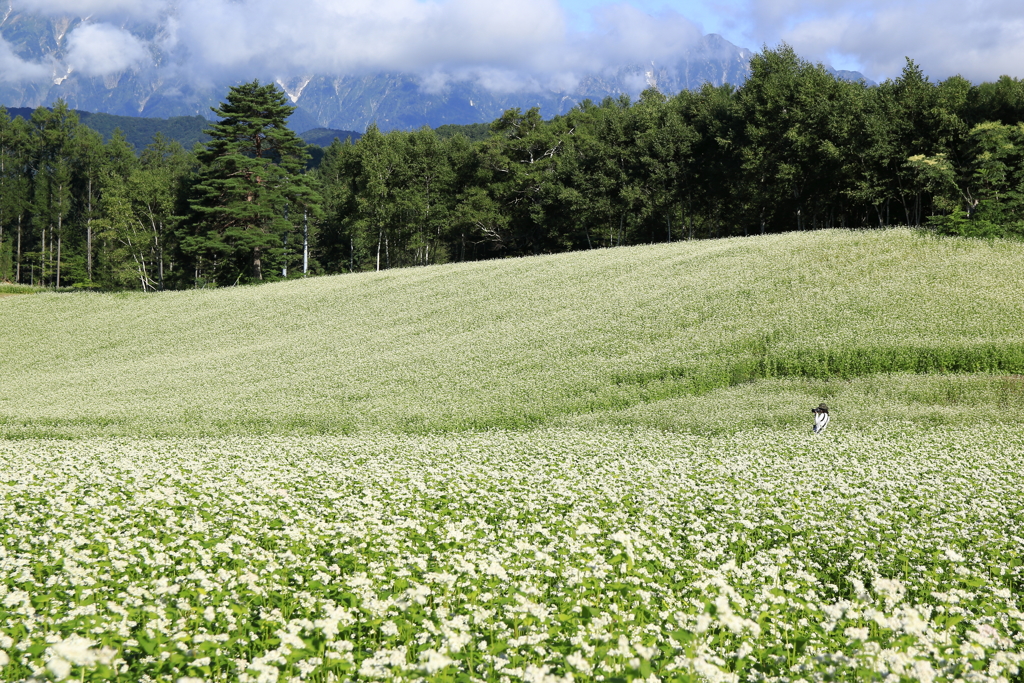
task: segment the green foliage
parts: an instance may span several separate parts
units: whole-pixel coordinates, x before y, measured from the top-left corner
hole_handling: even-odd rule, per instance
[[[935,195],[934,204],[945,213],[930,218],[929,222],[942,232],[969,237],[991,237],[1023,234],[1024,226],[1024,124],[1008,125],[992,122],[975,125],[966,135],[963,143],[964,157],[970,160],[968,164],[956,168],[943,154],[933,157],[916,156],[909,160]]]
[[[634,103],[626,96],[581,104],[563,116],[544,122],[537,111],[509,110],[493,123],[404,132],[370,129],[365,136],[324,129],[307,131],[304,142],[285,126],[291,108],[276,87],[252,83],[233,89],[209,140],[191,156],[163,153],[158,169],[128,171],[143,123],[112,127],[119,119],[103,117],[105,143],[62,104],[30,114],[32,122],[0,116],[0,277],[20,282],[98,289],[204,287],[274,279],[696,239],[834,228],[925,227],[939,234],[983,238],[1024,236],[1024,85],[1012,77],[976,86],[957,76],[933,84],[910,58],[899,77],[874,86],[842,80],[783,45],[753,56],[751,77],[740,88],[707,86],[669,98],[651,88]],[[119,202],[102,198],[107,191],[128,193],[134,223],[114,215]],[[128,249],[124,230],[110,233],[107,226],[118,222],[138,229]]]
[[[444,263],[459,253],[455,236],[464,225],[465,217],[455,213],[457,195],[466,182],[466,166],[473,163],[468,143],[460,136],[443,141],[427,128],[413,133],[392,132],[384,134],[372,125],[356,145],[335,143],[325,151],[324,160],[314,175],[324,199],[324,218],[318,227],[315,242],[317,257],[328,272],[370,269],[378,270],[392,267]]]
[[[66,235],[67,229],[65,224],[72,211],[73,157],[72,148],[78,128],[77,116],[61,101],[51,110],[38,109],[33,113],[30,124],[36,144],[32,151],[31,163],[32,185],[32,210],[34,226],[41,236],[40,277],[43,283],[60,288]]]
[[[243,281],[259,281],[273,277],[272,272],[283,259],[284,236],[295,228],[287,213],[311,209],[318,204],[318,197],[302,174],[308,157],[305,144],[285,123],[294,108],[286,104],[286,96],[272,84],[261,86],[257,81],[233,88],[220,108],[212,110],[223,119],[210,127],[211,143],[198,154],[200,170],[190,189],[189,205],[194,215],[190,222],[192,233],[182,240],[182,251],[203,266],[215,282],[226,284]]]
[[[475,123],[471,124],[448,124],[442,125],[434,129],[437,135],[442,139],[449,139],[457,135],[461,135],[471,142],[478,142],[486,139],[490,136],[491,128],[490,124],[484,123]]]
[[[535,253],[566,250],[570,237],[563,223],[564,215],[561,211],[559,174],[572,131],[562,119],[546,124],[541,120],[538,107],[524,113],[514,107],[506,111],[503,116],[491,124],[491,136],[480,148],[480,177],[489,203],[486,214],[477,214],[473,217],[482,228],[482,238],[488,241],[498,253]]]
[[[4,283],[0,283],[0,294],[31,294],[40,293],[46,291],[45,288],[2,282]]]
[[[122,116],[100,113],[78,112],[82,124],[100,133],[105,141],[109,141],[116,130],[120,130],[130,145],[136,150],[141,151],[158,136],[165,140],[176,142],[188,150],[198,144],[206,144],[211,140],[208,131],[211,122],[201,116],[181,116],[162,119]]]
[[[331,145],[335,139],[344,142],[348,140],[355,142],[361,138],[362,134],[352,131],[319,128],[315,128],[301,133],[300,137],[309,144],[323,147],[327,147]]]
[[[0,276],[11,281],[81,289],[162,288],[164,270],[173,270],[165,255],[175,252],[179,210],[175,204],[182,180],[192,167],[181,145],[167,143],[161,136],[138,157],[125,135],[115,128],[106,144],[97,133],[81,124],[73,112],[60,102],[51,109],[38,108],[27,120],[0,115],[0,211]]]
[[[27,124],[21,119],[12,119],[4,108],[0,106],[0,282],[19,282],[20,251],[16,253],[19,247],[30,199],[30,179],[27,172],[29,165],[29,132]]]
[[[425,263],[422,234],[403,225],[408,214],[398,204],[431,204],[433,216],[447,216],[447,229],[433,231],[433,252],[458,260],[560,252],[597,247],[835,227],[929,226],[943,233],[967,236],[1015,236],[1021,232],[1018,181],[1022,161],[985,126],[1016,126],[1016,81],[1005,79],[983,88],[958,77],[932,84],[911,59],[898,78],[873,87],[842,80],[783,46],[754,56],[751,76],[740,89],[707,87],[668,98],[650,89],[635,103],[626,98],[584,103],[564,116],[543,122],[536,111],[507,110],[479,140],[436,161],[453,184],[429,199],[408,182],[422,158],[400,151],[416,133],[390,133],[355,143],[350,158],[379,157],[381,143],[394,149],[388,176],[404,197],[367,199],[380,183],[364,176],[377,166],[355,163],[336,195],[349,198],[320,233],[326,239],[319,261],[325,273]],[[338,260],[325,252],[340,254],[339,242],[347,240],[348,252]],[[457,129],[445,127],[434,132],[443,141]],[[990,123],[996,113],[1008,117],[1001,123]],[[385,218],[380,201],[391,207]],[[366,214],[376,205],[375,219]]]
[[[112,138],[115,130],[119,130],[132,147],[136,150],[141,150],[146,146],[158,135],[167,140],[177,142],[185,148],[190,149],[196,145],[208,143],[210,139],[206,131],[210,122],[201,116],[178,116],[165,119],[115,115],[104,113],[73,110],[82,125],[100,134],[105,142]],[[12,108],[9,112],[13,115],[28,120],[34,110],[24,108]]]

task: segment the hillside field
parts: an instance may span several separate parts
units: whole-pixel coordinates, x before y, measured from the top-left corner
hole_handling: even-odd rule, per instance
[[[837,231],[630,248],[290,281],[266,286],[154,294],[0,293],[0,681],[331,683],[381,680],[440,683],[1016,683],[1024,682],[1024,275],[1024,243],[943,239],[898,231]],[[827,401],[834,419],[825,434],[812,436],[810,407]]]
[[[1020,295],[1024,244],[934,239],[903,231],[827,232],[640,247],[291,281],[262,287],[142,294],[46,294],[2,299],[0,338],[4,368],[0,381],[0,436],[201,435],[451,431],[548,426],[634,425],[700,432],[807,423],[809,407],[823,400],[834,406],[836,429],[894,419],[936,424],[1018,421],[1024,413],[1024,300]]]

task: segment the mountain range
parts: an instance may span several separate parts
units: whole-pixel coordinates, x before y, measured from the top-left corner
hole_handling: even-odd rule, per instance
[[[115,130],[120,130],[127,141],[138,152],[151,143],[156,135],[160,134],[165,140],[179,143],[186,149],[209,142],[208,130],[211,120],[198,115],[163,118],[130,116],[73,110],[82,124],[100,133],[105,142],[109,141]],[[328,147],[336,138],[343,142],[349,139],[355,143],[363,134],[353,131],[315,128],[300,133],[300,137],[307,143],[316,147]],[[35,109],[24,107],[5,107],[9,116],[29,120]],[[455,126],[456,130],[470,137],[472,126]],[[322,153],[311,147],[315,165],[319,163]],[[438,133],[445,133],[443,128]]]
[[[537,87],[508,92],[493,91],[475,81],[449,81],[441,88],[429,87],[422,76],[413,73],[387,72],[340,76],[314,73],[288,78],[259,78],[264,82],[275,80],[296,108],[289,122],[294,130],[364,131],[372,122],[384,130],[491,122],[508,109],[538,107],[545,118],[564,113],[588,98],[596,102],[625,94],[635,98],[643,90],[652,86],[669,95],[707,83],[740,85],[749,75],[750,50],[736,46],[717,34],[708,34],[679,53],[685,55],[674,64],[626,64],[616,70],[590,74],[576,80],[573,87],[562,89]],[[39,68],[35,78],[15,78],[0,71],[0,103],[10,108],[48,106],[60,98],[76,110],[125,116],[157,118],[194,117],[215,118],[210,108],[220,104],[232,83],[205,83],[160,67],[163,56],[156,38],[157,28],[150,25],[122,25],[155,56],[152,63],[132,66],[103,76],[91,76],[68,65],[68,34],[91,21],[87,16],[47,18],[10,9],[0,17],[0,45],[18,58]],[[864,78],[857,72],[836,72],[840,77],[856,80]]]

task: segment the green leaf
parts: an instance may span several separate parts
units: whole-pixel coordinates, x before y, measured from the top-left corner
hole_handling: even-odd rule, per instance
[[[157,637],[151,639],[141,634],[137,634],[136,639],[145,654],[151,656],[155,654],[159,646],[160,642]]]

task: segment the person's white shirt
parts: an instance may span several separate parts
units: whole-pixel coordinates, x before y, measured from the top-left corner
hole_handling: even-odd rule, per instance
[[[829,414],[826,412],[817,412],[815,415],[814,433],[821,433],[827,426],[829,422]]]

